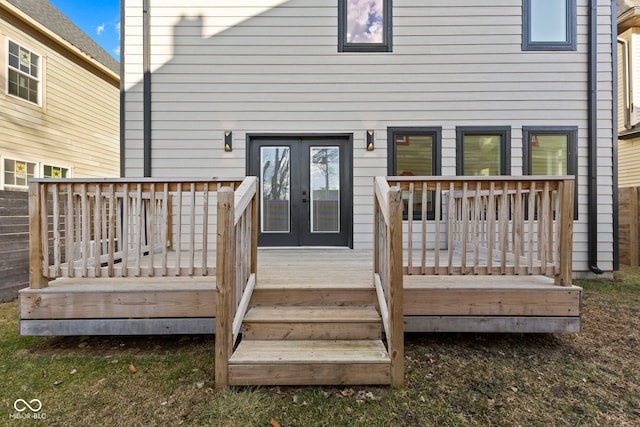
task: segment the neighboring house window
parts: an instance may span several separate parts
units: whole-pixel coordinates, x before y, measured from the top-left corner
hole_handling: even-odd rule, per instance
[[[4,160],[4,189],[9,190],[28,190],[28,179],[36,176],[37,163],[29,162],[6,158]]]
[[[338,0],[338,16],[339,20],[338,27],[338,52],[392,52],[391,38],[392,33],[391,22],[392,0]]]
[[[524,175],[558,176],[567,175],[574,175],[576,179],[575,188],[577,192],[577,127],[523,127],[523,153],[524,157],[523,168]],[[574,215],[577,220],[577,196],[574,196]]]
[[[40,56],[12,41],[9,41],[8,60],[8,94],[18,97],[35,104],[39,104],[40,72]]]
[[[69,178],[69,169],[67,168],[48,165],[44,165],[44,169],[43,178]]]
[[[510,127],[458,127],[456,130],[457,163],[456,167],[457,171],[457,175],[474,176],[487,176],[510,175]]]
[[[441,128],[388,128],[388,173],[393,176],[436,176],[441,175]],[[422,191],[415,188],[413,204],[413,215],[415,219],[420,219],[422,210]],[[430,220],[434,218],[433,195],[427,194],[427,215]],[[408,213],[408,194],[403,194],[404,214],[406,220]]]
[[[523,0],[522,43],[522,50],[576,50],[576,0]]]

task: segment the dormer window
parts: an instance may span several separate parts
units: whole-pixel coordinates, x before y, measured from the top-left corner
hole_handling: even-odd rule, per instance
[[[338,13],[339,19],[338,31],[339,52],[391,52],[391,13],[392,9],[391,0],[338,0],[339,9]]]

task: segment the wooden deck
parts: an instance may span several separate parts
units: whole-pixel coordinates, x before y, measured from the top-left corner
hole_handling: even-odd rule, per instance
[[[41,289],[24,289],[20,291],[20,331],[25,335],[207,334],[215,332],[216,300],[215,276],[187,277],[92,278],[60,278],[50,282],[48,287]],[[580,331],[581,288],[575,287],[556,287],[552,278],[541,276],[494,275],[490,276],[464,275],[408,275],[404,274],[404,315],[406,332],[535,332],[539,333],[576,332]],[[358,305],[374,307],[377,303],[372,277],[371,251],[334,248],[264,249],[258,251],[259,271],[251,305],[267,307],[282,304],[301,307]]]
[[[571,254],[573,215],[573,178],[567,177],[378,177],[374,179],[373,251],[336,248],[257,249],[259,200],[256,177],[238,179],[170,180],[141,178],[133,180],[30,180],[30,288],[20,291],[20,331],[25,335],[215,334],[215,381],[218,386],[277,384],[389,384],[397,388],[404,384],[404,332],[579,332],[582,289],[571,285]]]

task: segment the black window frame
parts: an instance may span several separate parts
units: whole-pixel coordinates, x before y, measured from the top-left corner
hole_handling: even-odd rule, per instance
[[[456,176],[464,176],[464,136],[469,135],[500,135],[502,144],[501,150],[500,161],[501,176],[507,176],[511,174],[511,126],[458,126],[456,129]]]
[[[388,174],[395,177],[398,172],[396,161],[397,160],[396,139],[397,135],[412,136],[431,136],[433,141],[432,146],[432,162],[431,166],[432,170],[432,176],[441,176],[442,162],[441,158],[442,146],[442,127],[387,127],[387,145],[388,153],[387,157],[388,163]],[[433,209],[427,210],[427,219],[431,220],[435,219],[435,213]],[[421,211],[413,211],[413,220],[422,220]],[[403,214],[403,220],[408,219],[408,211],[404,209]]]
[[[578,166],[578,126],[523,126],[522,131],[523,175],[532,175],[532,160],[530,139],[532,135],[567,135],[567,175],[574,175],[574,219],[578,220],[578,176],[577,172]]]
[[[383,7],[384,11],[383,22],[384,27],[383,32],[383,41],[380,43],[349,43],[347,40],[347,12],[348,0],[338,0],[338,52],[392,52],[392,0],[383,0]]]
[[[576,0],[565,0],[567,8],[566,27],[566,41],[551,41],[537,42],[531,40],[531,0],[523,0],[522,7],[522,51],[576,51],[577,27],[577,13]]]

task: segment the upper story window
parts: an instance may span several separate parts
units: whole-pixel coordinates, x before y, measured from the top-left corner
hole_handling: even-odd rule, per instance
[[[487,176],[510,175],[510,127],[489,127],[458,127],[456,130],[457,136],[456,140],[457,148],[457,175],[468,176]]]
[[[8,94],[15,96],[35,104],[40,104],[40,67],[41,57],[28,49],[12,41],[8,41]]]
[[[576,50],[576,0],[523,0],[522,46],[522,50]]]
[[[392,0],[338,0],[339,9],[338,14],[339,19],[338,30],[338,51],[343,52],[392,52],[391,37],[391,22]]]

